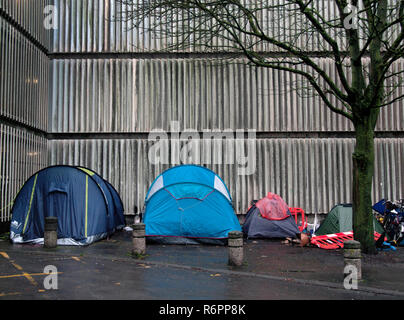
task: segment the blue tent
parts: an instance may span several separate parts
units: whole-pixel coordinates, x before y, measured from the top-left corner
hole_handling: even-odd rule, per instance
[[[82,167],[75,167],[62,165],[45,168],[39,171],[27,180],[15,199],[12,210],[12,219],[10,229],[10,238],[13,243],[43,243],[45,217],[53,216],[58,218],[58,245],[86,245],[106,237],[125,225],[122,202],[116,190],[106,181],[93,171]]]
[[[201,243],[226,244],[229,231],[242,231],[232,205],[232,200],[229,192],[222,179],[209,169],[195,165],[181,165],[169,169],[157,177],[149,188],[145,201],[145,210],[143,220],[146,226],[146,235],[148,240],[161,243],[180,244],[194,244]]]

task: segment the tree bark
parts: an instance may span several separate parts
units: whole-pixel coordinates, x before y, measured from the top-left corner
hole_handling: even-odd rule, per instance
[[[372,211],[372,202],[371,195],[374,170],[374,127],[373,122],[370,118],[364,117],[361,120],[354,123],[355,127],[356,141],[354,152],[352,156],[353,162],[353,225],[354,239],[361,243],[361,248],[364,253],[374,254],[376,252],[374,236],[374,231]]]

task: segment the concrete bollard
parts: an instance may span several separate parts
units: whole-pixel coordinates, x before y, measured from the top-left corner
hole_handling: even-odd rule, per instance
[[[344,272],[344,276],[346,277],[347,275],[345,270],[350,269],[346,267],[350,267],[352,266],[356,269],[357,273],[357,280],[361,280],[362,278],[361,263],[361,247],[360,242],[353,240],[349,240],[344,242],[344,265],[345,263]]]
[[[57,247],[57,231],[58,221],[57,217],[45,217],[45,221],[44,240],[44,247],[47,248],[53,248]]]
[[[228,264],[234,266],[241,266],[243,263],[244,256],[243,241],[243,233],[239,231],[232,231],[228,233],[228,243],[229,257]]]
[[[145,228],[145,224],[143,223],[137,223],[131,226],[133,230],[132,234],[132,238],[133,244],[132,254],[139,255],[143,255],[146,253],[146,249]]]

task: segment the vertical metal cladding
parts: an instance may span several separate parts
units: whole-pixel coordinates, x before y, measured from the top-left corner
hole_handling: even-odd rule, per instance
[[[28,131],[5,125],[0,123],[0,204],[0,222],[10,221],[11,217],[10,214],[13,201],[18,192],[28,178],[34,173],[42,168],[47,166],[48,162],[48,142],[46,138],[34,134]]]
[[[381,198],[390,199],[402,199],[404,194],[404,139],[395,139],[376,139],[376,154],[378,155],[375,170],[375,175],[373,189],[373,195],[379,194]]]
[[[148,52],[164,50],[170,45],[184,41],[184,36],[179,35],[174,38],[166,39],[156,39],[155,35],[140,28],[133,28],[133,21],[119,21],[120,12],[125,12],[130,6],[111,0],[54,0],[60,14],[61,26],[58,30],[53,43],[53,50],[57,52]],[[271,28],[276,31],[279,29],[283,35],[286,29],[285,20],[280,17],[275,17],[267,12],[260,13],[260,20],[264,28]],[[190,41],[187,51],[194,52],[204,52],[210,49],[202,42]],[[311,39],[316,37],[305,38],[301,37],[299,44],[312,51],[314,46],[318,45],[318,41]],[[254,49],[262,51],[278,51],[280,50],[272,46],[257,44]],[[216,38],[214,38],[211,44],[232,47],[230,42]],[[142,27],[146,27],[154,23],[150,19],[143,22]],[[170,18],[174,21],[181,21],[182,17],[177,15]],[[273,19],[280,20],[283,24],[276,23]]]
[[[50,46],[51,32],[45,29],[43,24],[44,14],[44,6],[52,2],[51,0],[20,1],[12,0],[0,0],[0,118],[4,119],[0,125],[0,223],[11,220],[10,212],[13,200],[25,181],[36,171],[48,165],[48,155],[47,140],[42,133],[35,133],[46,131],[48,126],[49,92],[49,60],[45,53]],[[14,123],[12,126],[5,123]]]
[[[322,104],[318,97],[301,95],[294,87],[301,80],[294,74],[276,70],[249,67],[240,59],[227,64],[222,60],[196,59],[59,59],[51,61],[53,70],[50,132],[148,132],[154,129],[170,130],[170,121],[179,121],[182,129],[192,129],[199,131],[206,129],[251,129],[268,132],[306,132],[353,131],[353,126],[347,119],[332,112]],[[377,127],[377,131],[404,131],[404,113],[402,103],[396,101],[390,106],[383,108]],[[334,65],[331,59],[322,58],[317,62],[335,75]],[[393,65],[393,70],[404,67],[404,58]]]
[[[299,96],[291,86],[297,81],[294,75],[274,70],[247,67],[240,59],[229,64],[209,59],[58,59],[52,62],[53,71],[50,133],[61,133],[95,133],[90,140],[75,140],[78,135],[72,135],[70,140],[52,140],[50,146],[50,164],[63,163],[85,165],[97,171],[114,184],[122,196],[127,213],[135,212],[135,207],[142,208],[147,188],[157,175],[172,165],[181,163],[152,163],[148,157],[153,142],[146,139],[147,134],[156,130],[170,131],[172,121],[178,121],[182,133],[186,128],[200,133],[206,129],[230,130],[255,130],[263,136],[267,133],[278,134],[284,138],[260,139],[244,142],[253,144],[256,151],[256,170],[254,174],[243,176],[237,175],[239,164],[223,162],[226,157],[235,157],[234,151],[219,146],[201,149],[200,153],[208,157],[202,163],[217,172],[229,186],[237,213],[244,214],[251,200],[262,197],[269,191],[278,193],[292,206],[300,206],[310,213],[327,213],[336,203],[351,202],[351,157],[355,139],[330,138],[326,139],[315,138],[317,132],[337,134],[354,129],[348,121],[325,108],[317,98]],[[376,139],[376,167],[373,191],[373,199],[401,197],[403,190],[403,139]],[[404,131],[404,116],[401,102],[383,110],[377,127],[378,131]],[[328,59],[319,59],[319,63],[333,72],[333,63]],[[286,138],[288,133],[299,133],[313,138],[302,139]],[[139,138],[118,138],[120,133],[140,133]],[[169,147],[166,151],[171,159],[173,152]],[[401,60],[393,68],[401,68]],[[99,133],[104,133],[100,139]]]
[[[7,206],[27,178],[40,168],[53,164],[84,165],[97,171],[117,188],[124,202],[126,213],[136,212],[135,207],[142,208],[147,189],[155,177],[170,166],[181,162],[152,162],[149,156],[154,143],[147,138],[147,134],[157,129],[169,131],[172,121],[179,121],[180,131],[188,129],[200,132],[206,129],[230,130],[255,130],[262,134],[259,139],[236,140],[236,145],[252,145],[255,158],[253,175],[239,175],[240,161],[235,147],[231,148],[219,141],[213,144],[203,143],[198,146],[200,158],[193,162],[208,166],[222,177],[230,189],[237,213],[244,214],[251,200],[262,197],[269,191],[278,193],[292,206],[300,206],[310,213],[326,213],[335,203],[350,202],[351,188],[351,155],[355,140],[338,138],[315,138],[317,132],[326,133],[352,131],[352,125],[348,121],[325,108],[317,98],[298,95],[294,89],[299,82],[295,75],[273,70],[248,67],[243,60],[235,60],[230,63],[215,59],[182,59],[178,58],[156,59],[108,59],[101,55],[94,59],[87,59],[79,53],[147,53],[163,51],[167,44],[138,29],[131,30],[128,23],[112,21],[114,16],[122,9],[114,0],[0,0],[0,11],[11,23],[0,17],[0,115],[33,129],[29,131],[1,124],[0,201],[2,222],[9,219]],[[404,138],[376,139],[376,164],[373,191],[374,201],[384,197],[394,199],[402,197],[404,189]],[[402,102],[396,102],[381,112],[377,131],[404,131],[404,110]],[[44,6],[54,4],[59,16],[59,27],[53,34],[43,28]],[[318,37],[301,35],[297,41],[308,51],[318,52],[325,49]],[[276,32],[295,25],[285,18],[278,25],[272,16],[261,15],[260,19]],[[78,53],[74,59],[55,59],[50,61],[43,51],[56,53]],[[319,58],[318,63],[330,72],[332,79],[337,77],[331,59]],[[332,17],[336,6],[330,6],[328,0],[320,0],[323,12]],[[54,133],[56,138],[49,141],[34,133],[37,129]],[[189,48],[187,52],[206,52],[205,48],[196,44]],[[404,69],[404,58],[392,66],[392,72]],[[256,50],[271,52],[279,49],[257,44]],[[168,147],[166,151],[170,160],[175,158],[177,148]],[[71,133],[67,140],[57,140],[60,133]],[[265,133],[280,134],[281,138],[266,138]],[[77,133],[88,133],[91,138],[84,140]],[[182,39],[169,39],[172,43]],[[276,0],[275,5],[285,0]],[[121,138],[120,133],[129,134]]]
[[[0,10],[19,26],[28,33],[30,37],[39,43],[48,50],[51,50],[52,36],[52,32],[44,27],[44,19],[46,16],[45,8],[50,5],[53,5],[54,0],[0,0]]]
[[[53,52],[146,52],[162,50],[166,47],[165,41],[155,39],[152,35],[147,32],[143,32],[140,28],[133,28],[131,21],[126,22],[117,20],[120,12],[126,10],[126,6],[113,0],[54,0],[60,16],[60,27],[56,32],[53,43]],[[180,41],[175,39],[171,39],[167,42],[174,41]]]
[[[218,46],[220,51],[231,51],[235,48],[230,41],[214,37],[210,42],[210,48],[206,44],[206,37],[196,41],[200,36],[190,36],[188,41],[181,33],[168,39],[158,39],[156,35],[143,29],[154,24],[153,18],[147,19],[143,22],[140,28],[133,28],[133,21],[119,21],[120,13],[125,12],[131,6],[112,0],[54,0],[60,17],[60,27],[56,31],[53,43],[53,52],[143,52],[164,51],[171,45],[181,43],[185,40],[188,45],[185,50],[189,52],[200,52],[213,51],[212,46]],[[308,28],[309,23],[300,12],[292,13],[290,3],[284,0],[272,0],[270,4],[275,8],[276,12],[264,8],[268,5],[267,1],[256,1],[258,5],[254,9],[261,28],[271,34],[282,35],[281,40],[294,42],[298,48],[311,52],[330,51],[331,48],[318,33],[311,29],[306,33],[300,33],[297,37],[298,28]],[[340,14],[335,1],[319,0],[308,4],[328,21],[332,21]],[[194,19],[189,21],[181,22],[184,17],[177,14],[168,18],[163,16],[161,19],[165,26],[174,30],[183,23],[193,23]],[[253,50],[264,52],[284,51],[275,46],[254,39]],[[327,31],[331,37],[337,41],[341,48],[345,48],[344,39],[341,35],[341,29],[329,27]],[[251,7],[254,1],[241,1]],[[281,6],[286,3],[290,6],[283,11]],[[139,0],[132,3],[141,4],[145,0]],[[393,5],[396,0],[389,0],[389,5]],[[393,32],[394,36],[398,34],[398,29]],[[257,10],[262,3],[263,10]],[[296,4],[293,9],[298,9]]]
[[[37,129],[46,130],[48,121],[49,89],[49,61],[46,55],[16,29],[4,19],[0,16],[0,48],[1,52],[0,59],[0,115]]]
[[[199,145],[200,160],[192,162],[209,167],[223,178],[230,190],[236,212],[244,215],[252,200],[264,197],[269,190],[282,196],[289,205],[301,207],[308,213],[327,213],[336,203],[351,202],[351,189],[352,171],[351,156],[354,145],[354,139],[253,139],[245,141],[235,140],[233,145],[218,140],[214,144],[202,140]],[[156,141],[143,139],[95,139],[91,140],[50,140],[50,165],[61,164],[82,165],[96,170],[116,187],[124,202],[126,213],[134,213],[136,208],[142,209],[147,190],[155,177],[173,164],[150,161],[152,147]],[[404,171],[402,165],[404,161],[404,139],[376,139],[376,166],[373,191],[373,199],[378,200],[383,197],[393,199],[399,198],[404,193]],[[245,164],[236,160],[236,145],[251,145],[255,158],[253,175],[239,175],[239,171]],[[165,152],[169,155],[169,159],[173,159],[174,149],[169,141]],[[179,148],[185,147],[183,141]],[[232,157],[233,161],[229,161],[228,157]]]

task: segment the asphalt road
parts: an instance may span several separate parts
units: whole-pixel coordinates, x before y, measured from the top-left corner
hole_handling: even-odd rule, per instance
[[[96,300],[100,299],[117,300],[190,300],[259,300],[282,299],[328,300],[375,299],[400,299],[404,298],[394,295],[347,290],[323,284],[296,281],[291,278],[280,278],[225,269],[215,269],[137,260],[130,257],[121,257],[103,256],[99,254],[88,255],[78,254],[55,253],[23,250],[15,250],[11,248],[7,251],[0,251],[0,299],[11,300],[15,299],[38,300],[48,299],[77,300]],[[51,266],[53,272],[57,271],[57,279],[55,274],[49,275],[49,270],[45,270],[45,266]]]

